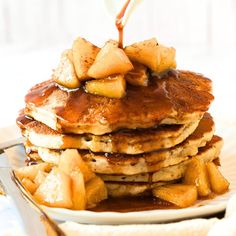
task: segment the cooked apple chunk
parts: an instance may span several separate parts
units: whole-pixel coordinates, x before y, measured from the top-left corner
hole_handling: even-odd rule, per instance
[[[208,174],[211,187],[212,191],[218,194],[219,194],[223,193],[227,191],[229,187],[229,183],[225,178],[220,172],[216,165],[212,162],[208,162],[210,163],[206,163],[206,166]]]
[[[38,188],[39,186],[42,182],[44,182],[45,179],[48,174],[49,173],[47,173],[43,171],[39,170],[34,180],[34,182],[37,186]]]
[[[16,176],[21,180],[21,179],[26,178],[31,179],[29,180],[34,181],[35,178],[39,171],[48,172],[50,171],[52,166],[48,163],[39,163],[39,164],[28,166],[23,167],[19,168],[15,171]]]
[[[141,42],[135,43],[129,46],[125,47],[124,51],[125,51],[126,55],[133,61],[135,61],[145,65],[155,72],[162,72],[169,68],[174,68],[176,67],[175,56],[175,49],[173,48],[169,48],[162,45],[159,45],[156,39],[152,38],[153,39],[146,40]]]
[[[61,57],[61,58],[60,62],[58,66],[55,70],[52,76],[55,82],[67,88],[68,88],[72,89],[77,88],[80,86],[80,82],[77,77],[76,74],[73,63],[72,52],[72,50],[70,49],[65,51],[64,51]]]
[[[118,44],[110,39],[101,49],[97,55],[97,56],[94,62],[88,71],[88,75],[92,78],[99,79],[105,78],[111,75],[118,74],[125,74],[129,71],[133,69],[133,66],[129,59],[126,55],[124,51],[122,49],[118,48]]]
[[[211,191],[209,182],[208,177],[207,170],[204,162],[203,162],[197,158],[192,158],[187,167],[184,177],[184,183],[187,184],[195,185],[197,188],[199,197],[200,196],[205,196],[209,195]]]
[[[127,73],[125,76],[126,81],[130,84],[136,86],[147,86],[148,84],[148,76],[147,67],[142,64],[141,64],[137,62],[133,62],[134,69]]]
[[[197,190],[196,186],[192,185],[176,184],[170,184],[172,185],[167,185],[159,187],[153,189],[153,195],[159,198],[172,203],[179,207],[184,208],[193,205],[197,199]]]
[[[103,180],[99,177],[97,176],[93,178],[85,185],[85,186],[87,202],[87,208],[91,208],[95,206],[96,206],[96,204],[103,200],[107,198],[107,190]]]
[[[27,178],[23,178],[21,181],[21,182],[25,189],[29,191],[31,193],[29,194],[34,194],[34,193],[36,190],[37,189],[37,185],[31,180]]]
[[[95,176],[95,175],[88,165],[85,163],[76,149],[67,149],[61,154],[60,158],[59,165],[58,164],[59,169],[63,171],[68,175],[70,175],[73,171],[77,171],[82,172],[85,183],[86,182],[88,181]]]
[[[72,51],[74,66],[77,76],[79,80],[84,80],[88,78],[89,78],[88,73],[87,73],[89,68],[90,68],[94,61],[100,49],[99,48],[83,38],[79,37],[74,41],[74,42],[72,46]]]
[[[147,66],[151,69],[155,71],[156,71],[160,60],[157,48],[158,50],[158,43],[156,39],[154,38],[147,40],[141,42],[135,43],[131,45],[124,48],[124,50],[127,56],[133,61],[134,61],[138,62]]]
[[[54,168],[47,176],[43,182],[40,185],[36,191],[33,196],[34,196],[35,200],[41,204],[52,207],[72,208],[73,204],[72,202],[71,181],[70,177],[62,171],[61,172],[58,168]]]
[[[86,207],[86,197],[84,180],[83,175],[81,172],[77,171],[73,171],[70,175],[72,184],[72,195],[73,209],[78,210],[84,210]]]
[[[87,81],[85,85],[85,90],[89,93],[93,94],[107,97],[112,98],[121,98],[125,95],[126,91],[126,82],[124,78],[124,75],[116,75],[116,76],[105,78],[107,79],[103,79]]]
[[[160,55],[159,57],[160,59],[159,65],[157,67],[156,72],[160,72],[159,73],[171,68],[176,68],[175,53],[176,55],[175,49],[172,47],[166,47],[162,45],[158,45],[158,51]]]

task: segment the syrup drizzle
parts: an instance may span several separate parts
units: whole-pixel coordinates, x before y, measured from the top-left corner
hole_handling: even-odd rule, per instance
[[[130,2],[130,0],[127,0],[125,4],[124,5],[121,10],[116,17],[116,27],[118,31],[119,35],[119,44],[118,44],[120,48],[123,48],[123,34],[124,24],[122,22],[124,15],[128,6]]]

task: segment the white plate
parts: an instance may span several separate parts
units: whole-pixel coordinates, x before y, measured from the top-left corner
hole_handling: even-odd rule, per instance
[[[224,210],[226,206],[228,200],[233,193],[236,193],[236,125],[234,122],[230,123],[222,122],[217,126],[221,129],[218,129],[217,134],[220,134],[224,139],[225,144],[222,152],[221,157],[222,171],[224,175],[230,182],[230,189],[227,193],[218,196],[213,199],[201,201],[191,207],[183,209],[157,210],[124,213],[110,212],[102,212],[80,211],[71,210],[59,208],[55,208],[43,207],[50,216],[55,219],[65,221],[65,220],[78,222],[81,223],[106,224],[120,224],[143,223],[151,223],[158,222],[175,221],[180,219],[198,217],[213,214]],[[15,157],[18,155],[14,155]]]

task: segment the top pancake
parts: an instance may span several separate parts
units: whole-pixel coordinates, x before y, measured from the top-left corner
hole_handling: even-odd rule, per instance
[[[65,133],[75,133],[79,134],[86,133],[91,133],[97,135],[108,133],[124,128],[130,129],[143,128],[148,128],[162,124],[183,124],[195,121],[201,118],[205,111],[207,111],[213,98],[211,91],[211,81],[201,75],[192,72],[184,71],[177,71],[177,74],[173,73],[168,73],[161,79],[155,76],[152,77],[150,85],[146,87],[136,86],[132,86],[128,87],[126,96],[121,99],[115,99],[94,95],[87,93],[81,88],[75,91],[65,91],[58,87],[52,80],[46,81],[33,87],[28,93],[25,98],[26,105],[25,114],[30,116],[55,130]]]

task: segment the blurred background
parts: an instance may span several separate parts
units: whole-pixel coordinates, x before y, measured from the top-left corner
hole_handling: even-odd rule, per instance
[[[1,87],[0,96],[1,106],[0,127],[14,123],[18,110],[24,106],[24,95],[31,86],[38,82],[49,79],[52,71],[59,61],[61,52],[65,49],[71,47],[73,41],[77,36],[81,36],[101,47],[107,39],[117,39],[118,35],[115,26],[115,17],[125,0],[16,0],[0,0],[0,75]],[[236,65],[236,0],[142,0],[130,17],[124,30],[124,45],[142,40],[155,37],[162,43],[176,48],[178,68],[196,71],[203,74],[213,80],[215,100],[211,109],[216,117],[232,120],[236,118],[236,112],[232,108],[236,99],[235,91],[236,81],[235,71]]]

